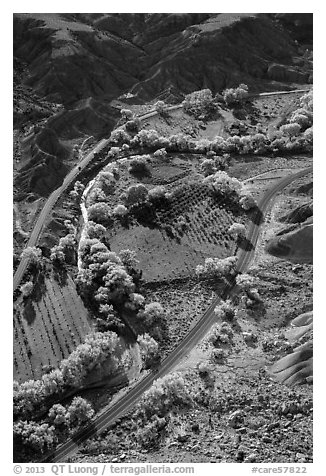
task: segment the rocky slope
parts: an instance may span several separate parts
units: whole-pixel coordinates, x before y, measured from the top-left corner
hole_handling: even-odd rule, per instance
[[[243,82],[247,83],[251,91],[283,89],[311,81],[311,63],[300,58],[303,54],[294,33],[299,29],[295,25],[296,18],[278,18],[274,15],[256,14],[52,14],[14,14],[15,102],[15,127],[24,130],[37,122],[50,131],[52,145],[54,134],[57,138],[57,148],[62,149],[62,140],[73,141],[87,135],[101,136],[108,135],[118,117],[118,111],[111,106],[111,101],[123,94],[132,93],[134,102],[139,103],[163,97],[171,101],[180,99],[185,93],[204,88],[210,88],[214,93]],[[42,195],[44,188],[49,193],[63,178],[57,174],[50,182],[40,178],[34,168],[40,161],[44,163],[44,154],[38,154],[40,147],[39,136],[35,134],[30,138],[37,153],[26,157],[30,162],[27,181],[28,191]],[[44,177],[54,173],[56,167],[50,165],[50,158],[43,167]],[[54,162],[64,160],[60,154],[55,154]],[[312,31],[308,24],[304,31]]]

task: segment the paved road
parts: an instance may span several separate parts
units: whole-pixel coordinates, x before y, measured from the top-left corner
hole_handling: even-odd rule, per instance
[[[80,168],[83,169],[92,159],[95,153],[96,153],[103,149],[108,143],[108,139],[102,139],[83,159],[83,160],[70,171],[65,178],[61,186],[53,192],[48,198],[38,218],[28,241],[25,247],[31,247],[36,246],[38,240],[44,225],[55,204],[62,194],[76,177],[80,172]],[[23,276],[28,265],[28,259],[24,257],[20,262],[13,279],[13,291],[15,291],[19,284]]]
[[[77,451],[79,445],[89,438],[100,433],[131,409],[140,399],[145,391],[149,389],[155,380],[169,373],[190,351],[205,335],[215,321],[214,309],[220,301],[220,297],[217,297],[207,309],[201,318],[191,330],[180,344],[167,358],[163,360],[158,370],[151,372],[138,382],[123,396],[114,404],[106,409],[98,416],[94,419],[90,425],[76,434],[74,438],[67,441],[53,452],[49,453],[43,461],[63,462],[67,457]],[[313,167],[308,168],[286,177],[266,192],[258,204],[260,212],[255,215],[255,219],[260,215],[264,215],[270,202],[276,194],[294,180],[311,172]],[[259,234],[260,224],[252,222],[247,235],[248,242],[250,241],[254,248],[240,251],[237,272],[244,272],[253,258]],[[235,287],[230,284],[225,290],[223,297],[225,298],[236,292]]]
[[[26,245],[26,248],[36,246],[44,225],[55,204],[62,194],[83,169],[84,169],[93,158],[95,153],[99,152],[109,143],[109,139],[102,139],[66,176],[61,186],[50,194],[35,224],[34,228]],[[13,291],[15,291],[19,285],[27,268],[29,260],[25,258],[20,261],[19,267],[18,266],[13,279]],[[145,120],[149,117],[156,115],[157,111],[151,111],[148,113],[138,116],[141,121]],[[183,106],[180,105],[179,105],[168,108],[170,110],[176,109]],[[82,148],[86,142],[90,137],[83,141]]]
[[[36,245],[46,220],[55,204],[61,195],[87,164],[92,160],[93,156],[108,144],[109,139],[102,139],[68,174],[65,178],[62,185],[51,194],[48,198],[39,216],[29,239],[25,247],[32,247]],[[13,291],[16,290],[22,279],[28,265],[28,259],[22,259],[15,273],[13,280]],[[309,90],[301,89],[303,90],[284,91],[265,93],[257,93],[250,94],[250,97],[261,96],[268,96],[282,94],[289,94],[297,92],[304,92]],[[154,110],[138,116],[141,121],[159,114]],[[167,108],[168,111],[176,110],[182,108],[182,104],[178,104]],[[85,143],[89,138],[84,141]]]

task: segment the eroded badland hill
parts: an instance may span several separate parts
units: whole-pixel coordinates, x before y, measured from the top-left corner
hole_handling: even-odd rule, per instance
[[[203,14],[98,14],[18,13],[14,15],[14,458],[16,462],[45,460],[59,462],[209,462],[312,463],[312,290],[313,170],[312,14]]]

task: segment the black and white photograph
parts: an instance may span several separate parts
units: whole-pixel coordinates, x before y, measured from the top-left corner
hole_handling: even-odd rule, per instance
[[[97,473],[98,468],[148,467],[146,473],[163,466],[184,474],[204,474],[195,468],[197,463],[250,463],[244,475],[261,468],[288,467],[288,472],[308,473],[313,461],[313,23],[316,13],[189,13],[199,5],[184,5],[190,12],[159,13],[161,3],[153,13],[40,13],[26,3],[23,12],[12,13],[13,29],[13,136],[12,185],[13,195],[13,295],[12,354],[13,376],[13,468],[52,468],[48,474]],[[210,4],[211,10],[228,9],[228,5]],[[84,3],[79,10],[92,10],[96,5]],[[66,463],[66,473],[52,470]],[[60,8],[54,3],[49,6],[51,11]],[[225,474],[214,466],[214,474]]]

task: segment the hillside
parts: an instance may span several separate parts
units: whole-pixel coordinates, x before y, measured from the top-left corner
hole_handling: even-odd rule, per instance
[[[295,38],[296,30],[293,26],[294,18],[277,19],[275,15],[253,14],[21,14],[14,14],[15,127],[19,132],[16,159],[24,165],[22,172],[17,168],[17,187],[38,196],[47,194],[59,185],[63,179],[58,169],[66,170],[68,156],[73,161],[73,145],[81,139],[91,135],[98,137],[108,136],[117,119],[118,113],[111,105],[111,101],[127,93],[135,104],[161,97],[172,102],[195,90],[209,88],[215,93],[241,82],[247,83],[251,91],[288,89],[311,82],[312,65],[305,51]],[[57,136],[57,150],[54,155],[41,147],[37,130],[29,130],[36,124],[50,134],[49,141],[53,142],[53,135]],[[20,149],[20,144],[29,132],[33,150]],[[59,151],[63,145],[71,152],[63,158]]]
[[[312,14],[206,13],[64,13],[15,13],[14,18],[14,205],[14,281],[14,357],[13,410],[14,462],[143,463],[267,463],[304,464],[313,462],[312,428],[313,338],[313,258],[312,253],[313,165]]]

